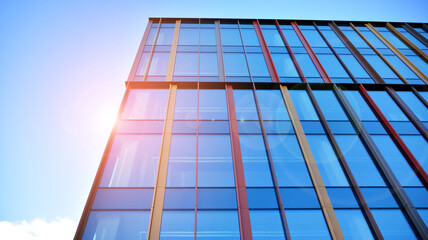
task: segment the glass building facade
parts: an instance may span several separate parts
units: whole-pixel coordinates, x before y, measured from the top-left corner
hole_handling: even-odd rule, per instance
[[[117,123],[112,131],[74,239],[136,239],[199,239],[242,239],[428,239],[428,86],[428,26],[424,24],[271,20],[192,19],[150,18],[128,80]]]

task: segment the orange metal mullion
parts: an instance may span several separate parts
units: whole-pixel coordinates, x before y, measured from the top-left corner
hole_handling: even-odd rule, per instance
[[[148,74],[150,67],[151,63],[154,53],[156,45],[156,44],[160,30],[162,22],[162,19],[159,20],[159,21],[157,30],[155,36],[153,40],[152,48],[151,50],[148,58],[146,67],[144,73],[143,81],[147,81]]]

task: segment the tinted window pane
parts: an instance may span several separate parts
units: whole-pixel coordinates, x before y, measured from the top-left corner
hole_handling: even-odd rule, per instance
[[[310,78],[321,78],[318,72],[309,56],[306,54],[295,54],[295,56],[298,62],[300,67],[302,70],[305,77]],[[309,81],[311,80],[307,79],[309,83]],[[318,81],[321,82],[322,82],[322,80]]]
[[[198,74],[198,53],[185,53],[177,52],[176,57],[174,75],[181,76],[197,76]]]
[[[248,53],[247,56],[249,67],[250,67],[251,75],[256,77],[259,76],[269,76],[268,68],[267,68],[265,60],[263,54],[257,53]]]
[[[318,120],[318,116],[306,91],[304,90],[290,90],[289,92],[293,102],[293,104],[300,120]]]
[[[349,76],[344,69],[340,63],[334,55],[328,54],[318,54],[317,56],[327,73],[330,77],[349,77]]]
[[[285,239],[285,237],[283,228],[279,211],[277,210],[251,210],[250,213],[251,227],[253,238],[254,240],[271,239],[276,240]]]
[[[284,205],[284,208],[318,208],[320,207],[317,196],[313,188],[282,188],[280,189],[281,193],[281,197]]]
[[[172,39],[174,31],[174,28],[165,28],[161,27],[158,36],[157,41],[157,45],[171,45],[172,43]]]
[[[92,206],[93,209],[150,209],[152,201],[153,195],[153,189],[98,189]]]
[[[157,31],[157,27],[152,27],[150,30],[148,37],[146,41],[146,45],[152,45],[153,43],[153,41]]]
[[[248,76],[248,70],[244,53],[224,53],[224,60],[225,72],[227,76]]]
[[[165,190],[164,209],[194,209],[195,207],[195,189],[183,189],[177,188],[179,189],[167,189]]]
[[[376,117],[373,113],[370,108],[362,97],[358,91],[354,91],[348,90],[343,92],[351,106],[362,122],[363,121],[377,121]]]
[[[334,210],[345,239],[357,240],[358,239],[374,239],[372,235],[369,227],[363,215],[360,210],[340,210]]]
[[[241,31],[243,39],[245,46],[259,46],[259,43],[257,35],[253,27],[251,25],[251,28],[242,28]]]
[[[255,209],[259,208],[263,209],[270,208],[278,208],[278,204],[275,191],[274,188],[247,188],[247,193],[249,208],[251,209]]]
[[[181,45],[198,45],[199,43],[199,29],[197,28],[181,28],[179,34],[178,44]]]
[[[387,239],[399,240],[404,239],[417,239],[407,221],[404,216],[400,210],[394,210],[390,209],[386,210],[375,209],[371,211],[384,238]]]
[[[100,185],[103,187],[153,187],[155,180],[162,136],[160,135],[117,135],[112,146],[106,166],[104,170]]]
[[[290,230],[290,234],[292,239],[303,239],[307,240],[312,239],[331,239],[330,235],[321,210],[286,210],[285,213],[286,213],[287,221]],[[310,219],[310,221],[307,220]]]
[[[416,208],[428,208],[428,192],[426,189],[422,188],[404,188],[408,196],[411,200],[413,204]]]
[[[236,192],[234,188],[223,188],[225,189],[217,188],[198,188],[198,199],[197,197],[198,205],[198,209],[237,209]]]
[[[315,27],[311,26],[304,26],[304,30],[303,27],[301,30],[311,47],[328,47],[327,45],[319,34],[315,29]]]
[[[117,129],[117,133],[160,133],[160,135],[163,131],[164,123],[164,121],[137,121],[131,120],[133,121],[120,121]]]
[[[411,151],[414,156],[415,156],[419,163],[425,170],[426,171],[428,171],[428,142],[420,135],[402,135],[400,136],[406,145]]]
[[[197,211],[197,239],[216,239],[239,240],[240,238],[239,223],[238,219],[238,215],[237,211],[232,210],[226,211],[221,211],[218,210],[214,211]]]
[[[289,120],[289,117],[280,91],[278,90],[257,90],[257,94],[261,112],[262,114],[263,120]]]
[[[348,120],[348,119],[341,106],[334,94],[333,91],[329,90],[314,90],[313,93],[327,121],[328,120]]]
[[[122,115],[122,119],[165,119],[168,95],[169,91],[166,89],[132,89],[129,94],[125,108]]]
[[[148,74],[151,75],[166,75],[166,71],[168,66],[169,58],[170,53],[160,52],[155,52],[153,55],[152,62],[151,60],[150,68]]]
[[[227,120],[228,118],[225,90],[209,89],[204,89],[199,91],[199,119],[204,120]]]
[[[200,31],[200,45],[216,45],[215,29],[203,28],[201,28]]]
[[[217,55],[217,53],[200,53],[200,59],[199,74],[202,76],[217,76],[218,74]]]
[[[355,58],[353,55],[347,55],[341,54],[340,57],[342,60],[346,65],[352,74],[356,78],[370,78],[370,76],[368,74],[360,64]]]
[[[177,89],[177,93],[176,97],[175,106],[174,119],[185,120],[192,120],[197,118],[197,90],[193,89]]]
[[[321,29],[321,31],[329,43],[334,47],[345,47],[342,42],[332,30],[327,26],[327,29]]]
[[[299,77],[299,76],[292,60],[288,54],[283,53],[281,54],[271,54],[272,59],[275,65],[276,70],[279,76],[282,77]]]
[[[276,29],[262,29],[263,34],[267,45],[270,46],[285,46],[280,35]]]
[[[228,29],[222,28],[221,31],[221,43],[224,45],[242,45],[241,38],[240,34],[239,29]]]
[[[124,239],[137,240],[146,239],[150,215],[150,211],[92,211],[89,216],[83,235],[82,239],[87,240],[99,239],[105,240]]]
[[[406,104],[421,121],[428,121],[428,110],[426,106],[415,96],[413,92],[407,91],[396,91],[397,94],[403,99]]]
[[[191,187],[195,186],[196,162],[196,135],[172,135],[167,176],[167,181],[166,186],[171,187]]]
[[[189,240],[194,239],[195,213],[194,211],[163,211],[162,215],[162,219],[160,235],[160,240],[167,239],[172,239]]]
[[[382,112],[389,121],[408,121],[408,119],[388,94],[387,92],[383,91],[368,91],[368,92],[370,96],[375,102],[378,107],[382,110]]]
[[[293,29],[288,29],[282,28],[282,30],[284,34],[286,39],[290,46],[299,46],[303,47],[300,40],[297,35]],[[290,26],[289,26],[290,28],[292,27]]]
[[[367,203],[370,208],[397,208],[398,206],[391,193],[388,189],[389,188],[361,188],[361,190]]]
[[[235,108],[237,120],[259,120],[258,116],[254,98],[253,91],[251,90],[233,90]]]
[[[144,75],[145,73],[146,68],[148,60],[150,53],[148,52],[143,52],[136,75]]]
[[[358,208],[358,204],[351,189],[349,188],[327,188],[327,191],[330,199],[333,206],[333,208]]]
[[[398,77],[386,64],[378,55],[364,55],[365,58],[375,70],[382,78],[398,78]]]

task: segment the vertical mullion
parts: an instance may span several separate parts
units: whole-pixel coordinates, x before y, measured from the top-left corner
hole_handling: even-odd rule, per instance
[[[428,239],[428,233],[425,225],[403,188],[395,176],[367,131],[359,118],[344,95],[341,89],[339,89],[335,84],[333,87],[334,92],[343,108],[350,119],[351,119],[355,129],[372,157],[382,176],[384,176],[385,181],[393,193],[396,200],[410,224],[416,235],[423,239]]]
[[[349,69],[346,65],[342,60],[333,47],[329,42],[322,32],[318,27],[316,23],[314,21],[313,24],[315,28],[327,45],[337,59],[350,77],[354,83],[358,83],[357,81]]]
[[[280,80],[277,72],[274,65],[271,55],[265,40],[258,20],[254,20],[253,23],[256,33],[259,42],[262,50],[265,61],[267,65],[270,76],[272,80],[272,82],[280,82]]]
[[[156,44],[160,30],[162,22],[162,19],[160,19],[158,25],[156,33],[154,39],[153,38],[152,48],[151,50],[148,58],[146,67],[144,73],[143,81],[147,81],[148,74],[150,67],[151,63],[154,53],[156,45]]]
[[[411,89],[412,91],[423,104],[428,108],[428,103],[422,95],[412,86]]]
[[[380,40],[398,57],[418,76],[425,84],[428,84],[428,77],[423,74],[421,70],[420,70],[403,54],[394,46],[379,32],[369,23],[365,24],[365,26]]]
[[[253,82],[252,74],[251,71],[248,60],[245,44],[244,42],[242,33],[239,20],[238,21],[238,28],[241,39],[242,47],[243,45],[244,54],[246,62],[247,69],[250,77],[251,82]]]
[[[317,166],[311,151],[303,129],[297,114],[286,86],[280,86],[284,101],[286,106],[301,149],[307,168],[312,180],[313,184],[315,190],[328,227],[333,240],[334,239],[344,239],[344,237],[337,219],[326,189]]]
[[[363,56],[357,49],[341,31],[338,27],[334,22],[332,22],[328,24],[336,34],[341,40],[348,49],[362,66],[376,83],[385,83],[383,79],[380,76],[368,62]]]
[[[177,91],[177,84],[170,84],[167,110],[162,139],[162,143],[161,148],[158,166],[152,204],[151,209],[149,225],[147,236],[148,240],[156,240],[160,238],[161,223],[163,211],[163,206],[165,194],[166,181],[167,177],[167,170],[168,166],[170,149],[172,134],[172,130],[174,117],[175,103]]]
[[[129,75],[127,81],[127,82],[134,81],[135,77],[139,64],[141,60],[142,55],[144,51],[145,44],[147,40],[148,36],[150,32],[153,21],[154,20],[149,19],[147,26],[141,41],[135,58]]]
[[[428,63],[428,55],[426,54],[413,43],[409,40],[402,34],[397,30],[389,23],[386,23],[386,28],[390,31],[407,46],[412,50],[427,63]]]
[[[404,78],[406,77],[402,76],[400,72],[396,69],[393,66],[380,52],[360,31],[351,23],[350,24],[350,25],[357,34],[364,40],[367,45],[369,45],[372,50],[384,61],[387,65],[401,80],[407,84],[409,84],[409,82]]]
[[[413,112],[407,105],[391,87],[387,86],[386,90],[395,102],[406,115],[415,126],[420,132],[423,137],[428,141],[428,130]]]
[[[428,47],[428,40],[422,35],[411,27],[409,24],[406,23],[402,25],[402,27],[415,37],[417,39],[423,43],[424,45]]]
[[[297,71],[299,75],[303,82],[307,82],[307,81],[298,63],[293,51],[292,50],[280,26],[278,21],[276,20],[275,19],[275,24],[278,31],[290,56]]]
[[[368,224],[372,233],[376,239],[384,239],[377,224],[364,198],[362,193],[342,152],[329,126],[327,121],[324,116],[314,96],[310,85],[307,85],[307,91],[310,99],[315,109],[328,138],[335,152],[337,158],[345,174],[347,179],[360,207],[362,210],[363,214],[368,222]]]
[[[230,131],[231,145],[233,161],[236,193],[237,197],[237,201],[239,220],[241,240],[252,240],[252,234],[250,218],[246,188],[245,182],[244,171],[242,160],[242,156],[240,147],[239,134],[237,123],[234,100],[233,95],[233,89],[231,85],[226,84],[226,93],[228,114]]]
[[[216,43],[217,55],[218,71],[219,75],[219,79],[221,82],[225,82],[225,71],[224,66],[223,53],[221,39],[220,22],[221,21],[217,20],[215,22],[215,27]]]
[[[116,120],[115,124],[113,128],[110,133],[110,135],[107,142],[106,147],[102,156],[101,161],[96,173],[95,178],[93,183],[81,217],[79,222],[77,228],[74,239],[81,239],[83,235],[86,225],[92,206],[94,199],[105,168],[108,158],[108,156],[112,147],[114,139],[115,138],[118,126],[118,121],[121,120]],[[131,87],[127,86],[126,90],[119,109],[116,119],[119,119],[122,114],[126,104],[129,94]]]
[[[195,175],[195,208],[194,227],[194,239],[198,238],[197,237],[197,213],[198,207],[197,209],[197,204],[198,180],[198,164],[199,158],[198,159],[199,150],[198,152],[199,143],[198,145],[199,131],[199,81],[197,84],[197,104],[196,123],[196,153],[195,170],[196,174]]]
[[[287,239],[291,239],[289,228],[287,222],[284,208],[281,195],[279,186],[273,161],[268,142],[266,131],[265,129],[261,111],[260,108],[256,91],[255,85],[253,82],[252,87],[253,93],[259,119],[259,122],[261,127],[262,135],[267,156],[273,182],[276,195],[276,197],[282,221],[282,224],[286,238]]]
[[[332,82],[327,73],[320,62],[315,53],[309,44],[295,21],[294,20],[291,24],[298,37],[303,45],[305,49],[315,66],[320,75],[325,83],[330,83]]]
[[[172,81],[173,76],[174,72],[175,61],[176,57],[177,49],[179,34],[180,30],[181,20],[176,20],[173,36],[169,59],[167,72],[166,77],[166,81]]]

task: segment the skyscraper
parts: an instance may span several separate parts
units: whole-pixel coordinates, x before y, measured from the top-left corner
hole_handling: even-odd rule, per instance
[[[192,19],[150,18],[126,85],[126,90],[119,113],[119,120],[112,131],[77,231],[75,239],[326,239],[428,239],[428,176],[428,108],[428,28],[426,24],[274,20]]]

